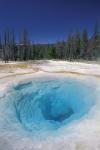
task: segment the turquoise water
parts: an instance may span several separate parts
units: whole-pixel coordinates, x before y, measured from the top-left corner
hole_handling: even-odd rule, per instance
[[[83,83],[79,80],[78,80],[71,78],[54,78],[56,77],[49,79],[43,79],[45,78],[40,79],[36,79],[25,83],[21,83],[11,88],[4,96],[0,102],[0,115],[3,115],[0,119],[0,130],[2,129],[6,130],[17,131],[21,132],[22,130],[29,133],[30,131],[34,136],[34,133],[38,132],[51,131],[55,131],[64,126],[66,126],[76,120],[78,120],[88,113],[94,103],[94,99],[95,99],[93,95],[91,96],[92,92],[94,88]]]

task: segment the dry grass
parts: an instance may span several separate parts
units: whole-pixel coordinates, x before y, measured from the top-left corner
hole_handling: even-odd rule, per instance
[[[15,64],[0,64],[0,69],[4,69],[8,68],[10,69],[13,68],[11,69],[17,68],[24,69],[29,68],[29,65],[25,63],[17,63]]]
[[[8,78],[21,75],[31,74],[39,71],[39,68],[34,66],[31,65],[33,64],[24,63],[26,62],[22,62],[20,63],[11,63],[3,64],[5,63],[2,64],[1,62],[0,66],[0,70],[1,74],[2,72],[6,74],[7,72],[7,75],[0,77],[0,79]],[[16,71],[17,69],[21,69],[21,71],[19,70],[18,74]]]

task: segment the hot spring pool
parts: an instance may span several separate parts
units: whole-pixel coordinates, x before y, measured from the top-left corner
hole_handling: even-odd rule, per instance
[[[0,101],[0,115],[3,115],[0,119],[0,131],[5,130],[13,132],[17,132],[17,134],[22,134],[22,132],[26,133],[27,134],[31,133],[32,135],[33,136],[39,133],[43,133],[48,131],[51,132],[57,132],[59,129],[64,127],[85,116],[90,110],[94,104],[94,97],[93,92],[94,88],[85,84],[80,80],[75,79],[71,78],[61,77],[53,77],[51,78],[45,78],[37,79],[30,81],[20,83],[17,85],[9,89],[9,91],[4,95]]]

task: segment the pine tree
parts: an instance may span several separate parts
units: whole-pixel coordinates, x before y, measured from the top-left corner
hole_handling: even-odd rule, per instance
[[[22,35],[20,43],[20,54],[21,60],[24,60],[25,61],[29,59],[29,52],[28,54],[29,50],[28,52],[29,48],[29,44],[28,33],[26,29],[24,29],[22,33]]]
[[[90,41],[89,46],[88,53],[91,59],[94,60],[96,60],[99,56],[100,58],[100,36],[99,29],[98,22],[96,22],[93,35]]]
[[[84,29],[82,34],[81,45],[80,58],[85,59],[86,59],[87,55],[88,41],[88,36],[87,29]]]
[[[76,50],[74,54],[75,56],[75,59],[79,59],[80,58],[81,48],[81,36],[80,32],[77,32],[75,38],[76,44],[76,48],[75,46]]]

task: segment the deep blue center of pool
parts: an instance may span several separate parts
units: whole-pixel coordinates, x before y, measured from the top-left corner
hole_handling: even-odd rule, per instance
[[[21,83],[14,87],[14,93],[18,93],[13,96],[13,105],[15,112],[16,117],[18,121],[22,126],[25,129],[31,131],[42,130],[46,130],[57,129],[72,122],[72,121],[80,119],[83,116],[90,110],[91,106],[93,103],[93,95],[91,99],[91,92],[93,89],[85,84],[77,80],[70,78],[54,78],[52,79],[43,79],[35,80],[25,83]]]

